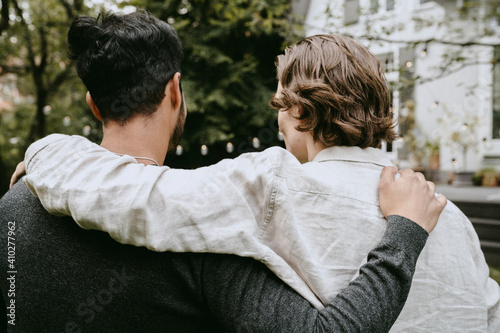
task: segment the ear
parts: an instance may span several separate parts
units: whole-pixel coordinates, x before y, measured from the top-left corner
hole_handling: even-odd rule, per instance
[[[90,92],[87,92],[86,97],[86,101],[96,118],[102,121],[102,117],[99,110],[93,100],[90,94]]]
[[[303,108],[301,105],[298,105],[297,108],[297,113],[298,117],[302,117],[304,113]]]
[[[175,110],[179,109],[182,101],[182,95],[180,86],[180,82],[181,74],[177,71],[169,82],[166,87],[165,95],[170,96],[170,100],[172,108]]]
[[[302,106],[297,105],[293,105],[287,112],[293,117],[297,119],[299,119],[301,118],[303,114],[303,110]]]

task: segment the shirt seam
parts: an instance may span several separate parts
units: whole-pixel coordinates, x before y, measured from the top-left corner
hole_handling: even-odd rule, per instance
[[[367,161],[358,160],[348,159],[340,159],[330,158],[332,159],[328,159],[316,161],[316,163],[321,163],[326,162],[337,161],[344,162],[355,163],[370,164],[382,167],[390,166],[390,164],[382,164],[382,162],[378,163],[379,162]]]
[[[364,203],[368,204],[372,206],[379,207],[379,204],[375,204],[370,202],[347,196],[345,196],[333,193],[323,192],[314,191],[306,190],[298,190],[290,188],[289,189],[290,191],[300,193],[316,194],[320,194],[332,196],[336,197],[343,198],[351,199],[355,201]]]
[[[258,236],[261,241],[264,234],[274,214],[276,204],[277,188],[278,175],[277,168],[277,161],[273,158],[271,158],[275,156],[271,156],[267,158],[269,158],[272,165],[272,169],[273,175],[272,173],[271,191],[269,200],[267,205],[268,209],[262,225],[259,232]]]
[[[64,137],[59,138],[52,140],[45,140],[49,142],[45,142],[41,147],[36,149],[36,151],[32,153],[30,151],[30,155],[27,161],[26,162],[26,169],[28,169],[31,163],[35,158],[38,154],[39,152],[45,149],[50,145],[66,139],[70,139],[72,137],[68,136],[66,136]],[[33,144],[34,145],[37,143]]]

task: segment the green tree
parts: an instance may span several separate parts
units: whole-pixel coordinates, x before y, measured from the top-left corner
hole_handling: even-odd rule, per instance
[[[184,136],[181,142],[184,151],[182,156],[170,156],[167,163],[172,166],[188,168],[214,163],[225,157],[233,157],[244,152],[260,150],[268,146],[281,144],[277,137],[276,113],[267,105],[276,87],[274,60],[276,56],[281,53],[285,45],[297,40],[297,32],[300,27],[293,21],[290,0],[239,0],[235,1],[195,0],[158,1],[154,0],[137,0],[134,4],[149,11],[175,27],[183,44],[185,56],[182,68],[182,84],[186,98],[188,113]],[[208,145],[209,153],[205,157],[200,154],[201,145]],[[234,150],[231,154],[226,151],[226,142],[232,142]],[[254,137],[258,139],[261,145],[256,149]]]
[[[269,108],[268,103],[276,87],[274,60],[284,47],[297,39],[300,24],[296,24],[289,0],[253,1],[177,0],[166,2],[162,0],[134,0],[120,5],[132,5],[148,11],[176,28],[183,44],[185,56],[183,65],[182,80],[188,111],[188,119],[182,141],[183,154],[169,156],[167,163],[172,166],[190,168],[213,163],[225,157],[233,157],[244,152],[261,150],[270,145],[283,144],[277,138],[276,113]],[[0,195],[7,190],[6,183],[15,166],[22,158],[25,148],[33,141],[49,133],[85,134],[95,141],[99,140],[99,125],[89,112],[85,102],[85,88],[76,76],[73,63],[67,58],[65,40],[70,23],[77,14],[96,15],[102,8],[87,8],[92,2],[57,0],[2,0],[2,6],[9,5],[10,23],[0,38],[0,75],[15,73],[23,96],[33,96],[34,100],[23,103],[13,112],[4,112],[0,120],[0,178],[5,183],[0,185]],[[202,145],[208,146],[208,155],[204,156],[199,152]],[[230,141],[234,144],[232,153],[227,152],[226,145]]]
[[[86,7],[81,0],[68,1],[64,0],[32,0],[28,1],[16,0],[2,0],[0,27],[4,29],[0,37],[0,75],[4,79],[9,76],[14,78],[24,100],[11,111],[1,111],[0,116],[0,196],[7,190],[8,180],[16,164],[23,159],[24,151],[29,144],[51,132],[76,133],[80,134],[85,126],[96,127],[92,117],[88,117],[83,104],[85,92],[76,76],[73,62],[68,59],[65,40],[68,29],[74,17],[79,14],[92,12],[91,8]],[[89,135],[94,134],[89,129]]]

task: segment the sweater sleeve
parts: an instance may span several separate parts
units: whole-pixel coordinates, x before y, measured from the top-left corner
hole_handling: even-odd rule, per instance
[[[426,231],[412,221],[400,216],[389,216],[387,230],[381,242],[368,255],[368,262],[360,268],[360,275],[354,280],[322,310],[318,311],[304,299],[283,283],[260,263],[246,258],[224,259],[213,257],[206,259],[201,280],[204,297],[210,310],[218,319],[227,331],[244,332],[388,332],[401,312],[409,292],[418,257],[426,242],[428,235]],[[236,260],[230,264],[225,260]]]

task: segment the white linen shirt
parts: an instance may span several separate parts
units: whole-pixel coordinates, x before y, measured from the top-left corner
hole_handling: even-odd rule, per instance
[[[119,242],[141,246],[157,251],[229,253],[254,258],[265,263],[276,275],[320,309],[331,300],[357,276],[359,267],[365,263],[367,254],[381,239],[386,227],[386,222],[378,207],[378,186],[382,168],[391,164],[383,152],[375,148],[335,147],[324,149],[310,162],[301,165],[295,157],[282,148],[270,148],[260,153],[244,154],[233,160],[224,160],[214,165],[194,170],[184,170],[142,165],[129,156],[118,156],[80,136],[51,135],[31,145],[25,156],[27,172],[26,183],[48,211],[55,214],[71,215],[81,227],[106,231]],[[457,207],[449,201],[419,258],[407,304],[390,332],[500,332],[499,285],[491,279],[477,236],[471,223]]]

